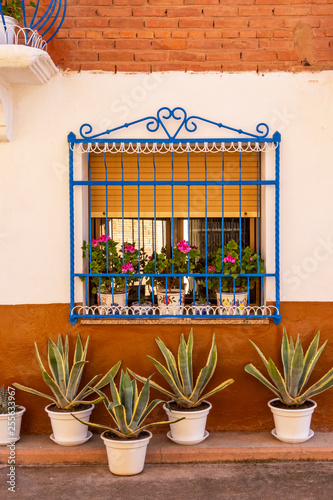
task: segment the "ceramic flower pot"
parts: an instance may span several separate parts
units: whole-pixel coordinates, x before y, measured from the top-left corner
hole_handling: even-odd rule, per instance
[[[201,304],[197,302],[193,303],[192,304],[192,310],[193,314],[198,315],[209,315],[211,311],[211,305],[210,301],[208,304]]]
[[[277,398],[269,401],[268,405],[273,414],[275,427],[271,433],[279,440],[289,443],[298,443],[306,441],[312,437],[314,433],[310,428],[312,414],[317,405],[313,400],[307,400],[314,404],[308,408],[292,409],[278,408],[272,405],[272,403],[280,400]]]
[[[53,434],[49,437],[56,443],[63,446],[76,446],[82,444],[91,438],[92,434],[88,429],[88,426],[76,420],[71,414],[74,413],[76,417],[83,421],[88,422],[94,406],[93,404],[85,409],[73,412],[67,411],[61,412],[50,409],[53,405],[52,404],[45,407],[45,410],[48,414],[50,418]]]
[[[233,293],[221,292],[221,296],[219,292],[216,292],[217,305],[219,308],[219,314],[234,315],[245,314],[245,309],[248,304],[248,292],[237,292]]]
[[[179,289],[172,289],[166,293],[164,288],[163,292],[162,290],[157,290],[157,301],[160,315],[179,315],[183,314],[183,306],[185,303],[185,292],[181,290],[181,294]]]
[[[1,16],[0,17],[0,44],[12,44],[14,43],[14,39],[16,28],[18,24],[18,21],[12,17],[8,16],[5,15],[4,18],[6,26],[6,30],[3,24]]]
[[[23,413],[27,410],[23,406],[19,406],[15,413],[4,414],[0,414],[0,445],[6,445],[10,443],[18,441],[20,438],[20,432],[22,417]]]
[[[165,403],[163,407],[166,412],[169,421],[173,421],[185,417],[185,419],[170,425],[170,431],[167,435],[170,439],[178,444],[185,445],[193,445],[201,442],[208,437],[209,434],[206,429],[207,416],[212,406],[208,401],[204,401],[206,407],[196,410],[195,408],[189,411],[183,409],[169,410]],[[173,403],[172,401],[168,403]]]
[[[127,298],[127,294],[123,291],[115,291],[113,292],[106,292],[100,293],[100,306],[99,311],[101,315],[110,314],[121,314],[124,307],[126,307]]]
[[[147,302],[139,304],[138,300],[137,302],[133,302],[132,305],[133,314],[138,315],[147,315],[152,314],[153,308],[152,302]]]
[[[145,460],[147,447],[152,435],[152,433],[148,431],[144,431],[146,437],[138,439],[114,439],[107,437],[106,438],[107,430],[100,435],[105,444],[108,458],[109,470],[116,475],[133,475],[138,474],[143,471]]]

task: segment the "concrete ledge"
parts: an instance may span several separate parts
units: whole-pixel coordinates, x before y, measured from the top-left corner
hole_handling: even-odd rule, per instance
[[[280,442],[268,433],[224,433],[213,433],[201,444],[194,446],[182,446],[174,444],[164,434],[154,435],[148,447],[146,463],[155,464],[198,463],[209,463],[251,461],[333,461],[333,433],[315,433],[314,437],[305,443],[297,444],[288,444]],[[88,443],[75,447],[62,447],[52,442],[48,436],[22,436],[15,446],[15,457],[16,465],[89,465],[108,464],[104,444],[98,435],[94,435]],[[0,464],[8,464],[9,450],[6,446],[0,446]]]

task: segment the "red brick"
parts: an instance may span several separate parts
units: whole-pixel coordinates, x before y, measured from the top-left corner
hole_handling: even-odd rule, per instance
[[[111,62],[102,62],[98,61],[97,63],[82,63],[80,69],[83,71],[97,71],[102,72],[100,71],[116,72],[116,67],[115,63]]]
[[[178,27],[178,20],[176,19],[148,19],[144,21],[145,27],[152,28],[174,28]]]
[[[119,51],[106,51],[104,52],[100,52],[99,55],[99,60],[102,61],[133,61],[134,57],[133,52]]]
[[[183,0],[149,0],[149,4],[154,5],[159,5],[166,6],[173,5],[171,6],[178,5],[183,5]]]
[[[108,20],[103,18],[99,18],[95,17],[97,18],[80,18],[76,19],[75,24],[77,28],[95,28],[100,27],[98,28],[103,28],[108,26]]]
[[[289,30],[285,30],[281,29],[279,30],[275,30],[273,34],[274,38],[293,38],[293,35],[291,31]]]
[[[199,38],[202,39],[200,38],[205,38],[205,32],[203,31],[189,31],[188,36],[189,34],[189,38],[197,38],[195,39]]]
[[[188,67],[188,71],[191,72],[208,72],[206,71],[215,72],[221,72],[221,64],[215,63],[210,63],[207,62],[203,63],[193,63]]]
[[[256,36],[256,31],[254,30],[249,29],[245,30],[240,30],[239,34],[240,38],[255,38]]]
[[[148,63],[136,62],[131,62],[130,64],[128,63],[123,63],[117,64],[117,72],[121,72],[134,73],[139,72],[150,73],[151,69],[151,67]]]
[[[132,38],[130,39],[136,38],[137,34],[135,31],[121,31],[119,34],[120,38]]]
[[[283,16],[287,17],[292,16],[302,16],[309,15],[310,13],[310,6],[306,6],[302,5],[304,6],[278,6],[274,8],[274,14],[277,16]]]
[[[254,61],[258,62],[263,61],[276,61],[277,57],[277,56],[276,52],[272,51],[266,51],[263,50],[259,51],[244,51],[242,54],[242,59],[245,61]]]
[[[185,62],[180,63],[172,62],[158,62],[154,63],[154,61],[151,65],[151,67],[153,72],[170,71],[187,71],[187,63]]]
[[[87,31],[86,34],[86,38],[91,39],[97,39],[102,38],[103,34],[103,32],[101,31]]]
[[[69,34],[70,38],[85,38],[85,34],[86,32],[82,30],[70,30]]]
[[[221,63],[224,61],[236,61],[236,60],[240,61],[240,52],[238,51],[231,52],[224,50],[222,50],[218,52],[210,52],[206,54],[206,60],[209,61],[221,61]]]
[[[292,40],[288,40],[284,39],[280,40],[271,40],[263,39],[259,41],[259,45],[260,49],[266,49],[273,50],[273,49],[277,50],[281,50],[285,51],[286,50],[290,50],[294,48],[294,41]]]
[[[290,0],[255,0],[256,5],[271,5],[273,9],[275,5],[288,5],[290,4]],[[304,0],[296,0],[300,3],[303,3],[304,5]]]
[[[131,8],[127,8],[103,7],[98,7],[96,10],[97,15],[103,17],[114,17],[118,18],[125,17],[130,17],[132,14],[132,10]]]
[[[152,43],[150,40],[146,40],[140,39],[142,40],[135,39],[137,40],[116,40],[116,49],[129,49],[134,51],[137,50],[143,50],[150,49]]]
[[[293,51],[280,51],[282,52],[278,52],[278,60],[281,61],[297,61],[299,60],[299,56],[297,52]]]
[[[137,37],[141,39],[142,37],[143,39],[145,38],[149,39],[154,38],[154,32],[152,31],[146,30],[142,30],[144,31],[138,31],[137,33]]]
[[[275,28],[286,27],[286,20],[281,17],[277,17],[271,16],[273,17],[266,17],[250,18],[248,22],[249,22],[249,27],[253,29],[256,28]],[[295,18],[295,21],[298,22],[297,18]]]
[[[66,39],[70,36],[69,31],[64,29],[60,29],[57,33],[57,38],[60,39]],[[82,32],[84,38],[85,32]],[[72,38],[76,38],[78,37],[72,36]]]
[[[222,31],[216,30],[218,29],[214,29],[212,30],[208,30],[205,35],[206,35],[206,38],[217,38],[217,39],[222,37]]]
[[[170,38],[171,36],[171,32],[167,31],[155,31],[155,38]]]
[[[222,36],[224,38],[238,38],[239,36],[239,31],[237,30],[225,29],[224,31],[223,29]]]
[[[104,31],[103,32],[103,38],[106,39],[117,39],[121,37],[119,31],[115,31],[108,30]]]
[[[200,8],[180,7],[178,8],[168,8],[167,11],[167,16],[170,17],[175,17],[179,18],[188,17],[200,17],[202,14],[202,9]]]
[[[319,61],[328,61],[333,62],[333,47],[332,47],[327,50],[320,50],[316,51],[316,60]]]
[[[77,5],[86,5],[102,6],[110,6],[110,0],[75,0]],[[128,0],[126,3],[128,4]],[[131,3],[133,3],[132,0]],[[114,1],[113,3],[115,3]]]
[[[258,73],[264,73],[276,71],[285,71],[289,68],[290,71],[290,62],[284,62],[280,61],[282,62],[266,63],[259,63],[258,66]],[[291,69],[293,70],[294,68],[292,65]]]
[[[147,0],[131,0],[131,5],[145,5],[147,2]],[[127,6],[129,2],[128,0],[113,0],[113,4],[116,5],[125,5]],[[110,5],[110,1],[108,1],[108,5]]]
[[[203,18],[201,19],[192,18],[190,19],[180,19],[179,22],[179,27],[182,28],[199,28],[203,29],[208,28],[213,28],[213,20]]]
[[[156,41],[152,41],[152,47],[153,49],[162,50],[185,50],[187,46],[187,42],[184,40],[169,39],[171,40]]]
[[[146,6],[148,7],[138,7],[133,9],[133,16],[149,17],[153,17],[166,16],[166,8],[158,8],[150,7]]]
[[[249,50],[247,49],[253,50],[257,49],[259,43],[257,39],[246,40],[242,39],[238,38],[240,39],[224,39],[222,45],[224,50],[225,49],[230,49]]]
[[[323,28],[332,28],[333,24],[333,16],[330,17],[328,16],[324,18],[321,18],[320,23],[320,27]]]
[[[205,54],[203,53],[194,53],[186,51],[182,52],[171,52],[170,55],[170,60],[173,61],[188,61],[201,62],[205,61]]]
[[[184,0],[184,3],[187,5],[219,5],[219,0]]]
[[[217,28],[247,28],[248,26],[248,20],[244,18],[226,18],[224,19],[215,19],[214,22],[214,27]]]
[[[81,40],[79,41],[79,45],[80,49],[85,50],[95,50],[93,51],[105,50],[114,51],[114,40],[108,39],[110,40],[90,40],[84,39],[86,40]]]
[[[66,16],[67,18],[72,17],[78,18],[91,17],[95,17],[96,15],[96,7],[95,7],[91,5],[88,7],[76,6],[72,6],[68,8],[66,12]]]
[[[333,28],[329,29],[330,28],[326,29],[326,36],[331,37],[333,37]],[[333,27],[333,24],[332,25]]]
[[[245,63],[241,61],[236,63],[234,62],[229,62],[223,63],[222,68],[223,72],[238,72],[249,71],[254,72],[252,71],[257,71],[257,64],[253,63]]]
[[[316,39],[313,41],[315,50],[316,49],[328,49],[329,47],[329,41],[330,40],[321,38],[322,39]]]
[[[147,52],[136,52],[134,56],[136,62],[137,61],[149,61],[147,62],[156,61],[168,61],[169,59],[170,53],[166,51],[159,52],[157,51],[151,51]]]
[[[237,17],[238,15],[238,7],[226,6],[221,6],[217,7],[204,7],[203,11],[204,15],[204,16],[211,17]]]
[[[257,38],[272,38],[273,36],[273,30],[265,29],[260,29],[262,30],[257,30]]]
[[[91,50],[75,50],[69,57],[69,59],[73,59],[77,61],[97,61],[98,59],[98,53]]]
[[[313,15],[322,16],[327,15],[332,16],[333,14],[333,4],[330,4],[326,5],[313,5],[311,8],[311,12]]]
[[[184,39],[188,38],[189,34],[188,32],[184,31],[183,31],[177,30],[179,31],[174,31],[171,33],[172,37],[173,38],[177,38]]]
[[[317,38],[325,38],[326,36],[326,30],[324,29],[315,29],[314,28],[313,33],[316,39]]]
[[[139,18],[120,18],[122,19],[117,18],[113,18],[108,20],[109,26],[112,28],[117,28],[132,29],[137,28],[142,29],[143,27],[143,20]]]
[[[189,39],[187,43],[187,47],[190,49],[200,49],[205,51],[208,50],[218,50],[222,48],[222,44],[221,40],[206,40],[208,39],[192,40],[190,36]]]
[[[65,17],[63,24],[62,25],[63,30],[65,28],[75,28],[76,24],[75,26],[75,19],[71,18],[66,19]]]
[[[242,16],[249,17],[258,17],[271,16],[273,15],[274,7],[264,6],[265,7],[257,6],[250,6],[248,7],[239,7],[239,16],[244,17]]]

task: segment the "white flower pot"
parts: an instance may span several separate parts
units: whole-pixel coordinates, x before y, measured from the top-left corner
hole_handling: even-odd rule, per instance
[[[20,432],[22,417],[23,413],[27,410],[24,407],[20,406],[15,413],[4,414],[0,414],[0,445],[6,445],[10,443],[18,441],[20,438]]]
[[[105,434],[109,431],[106,431],[101,434],[101,438],[102,438],[106,447],[108,459],[109,468],[112,473],[116,475],[133,475],[138,474],[143,471],[147,447],[152,435],[150,431],[144,431],[148,434],[146,438],[138,439],[118,440],[105,437]]]
[[[53,432],[50,439],[63,446],[76,446],[82,444],[88,440],[93,435],[88,430],[88,426],[76,420],[72,415],[73,412],[76,417],[85,422],[89,422],[90,416],[94,407],[93,403],[92,405],[83,410],[72,412],[74,411],[59,412],[50,410],[49,407],[53,405],[48,405],[45,409],[50,418]]]
[[[200,304],[197,302],[193,303],[192,304],[192,310],[193,314],[198,315],[209,315],[211,312],[212,311],[210,302],[207,304]]]
[[[313,404],[312,408],[296,409],[286,409],[273,407],[271,403],[280,400],[277,398],[269,401],[268,405],[273,413],[275,428],[271,433],[279,440],[289,443],[298,443],[306,441],[314,435],[310,428],[312,414],[317,405],[314,401],[310,400]]]
[[[8,16],[5,15],[4,18],[6,26],[6,30],[3,24],[1,16],[0,17],[0,44],[13,44],[14,42],[14,37],[16,29],[17,24],[18,26],[18,21],[12,17]]]
[[[159,308],[160,315],[181,315],[183,312],[183,306],[185,302],[185,292],[181,290],[181,294],[179,289],[174,289],[171,291],[167,291],[167,295],[165,291],[157,290],[157,301]]]
[[[203,401],[209,406],[203,409],[187,411],[179,410],[169,410],[164,403],[163,407],[167,414],[169,422],[185,417],[185,420],[170,425],[170,431],[167,436],[173,441],[179,444],[186,445],[192,445],[197,444],[204,440],[209,434],[206,430],[207,417],[212,405],[207,401]]]
[[[100,293],[100,308],[100,314],[104,315],[107,314],[121,314],[123,307],[126,307],[126,303],[127,295],[124,291],[115,291],[113,292],[106,292]]]
[[[223,293],[216,292],[217,306],[220,307],[219,314],[234,315],[245,314],[245,309],[248,305],[248,292],[237,292],[233,293],[221,292]],[[220,302],[222,298],[222,303]]]
[[[147,302],[139,304],[138,300],[137,302],[133,302],[132,305],[133,314],[138,315],[148,315],[152,314],[153,309],[152,302]]]

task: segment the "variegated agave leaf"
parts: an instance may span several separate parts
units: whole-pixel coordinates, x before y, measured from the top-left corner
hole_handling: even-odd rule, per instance
[[[171,352],[160,339],[155,339],[166,361],[167,367],[163,366],[160,362],[150,356],[148,356],[169,385],[170,389],[166,389],[151,381],[150,385],[176,402],[181,407],[188,408],[197,407],[206,399],[227,387],[235,381],[233,379],[229,379],[205,394],[202,393],[214,374],[217,362],[217,350],[215,342],[215,334],[213,335],[212,344],[208,357],[206,365],[200,372],[194,384],[193,381],[193,364],[192,360],[193,344],[193,331],[191,328],[187,343],[182,333],[178,350],[177,364],[174,356]],[[131,371],[129,372],[138,380],[144,383],[147,379]]]
[[[58,406],[56,407],[70,410],[81,404],[91,405],[91,404],[100,402],[100,398],[92,400],[87,400],[87,397],[93,393],[95,388],[99,389],[107,385],[116,374],[121,364],[121,360],[100,380],[101,375],[96,375],[79,393],[79,387],[84,367],[87,362],[86,360],[89,337],[88,337],[84,348],[79,334],[76,343],[72,368],[70,370],[68,361],[69,349],[68,336],[66,336],[64,345],[60,335],[59,335],[57,344],[51,340],[48,343],[48,364],[50,373],[47,372],[41,359],[36,342],[35,345],[37,360],[42,372],[42,378],[52,392],[53,396],[45,394],[17,383],[12,384],[16,387],[27,392],[50,400]],[[90,388],[94,384],[96,385]]]
[[[305,355],[304,354],[299,335],[294,346],[292,338],[288,341],[287,333],[284,328],[281,349],[281,355],[284,371],[284,379],[279,371],[271,359],[268,362],[257,346],[250,340],[251,344],[255,347],[266,367],[272,383],[267,380],[257,368],[250,364],[245,367],[245,371],[252,375],[256,378],[272,391],[283,403],[289,406],[299,405],[303,404],[306,400],[328,389],[333,386],[333,368],[316,383],[306,390],[305,388],[313,369],[319,358],[325,346],[327,341],[318,349],[320,332],[318,332],[312,341]]]

